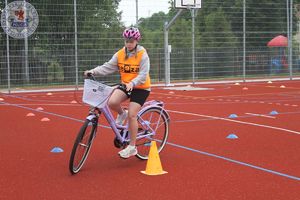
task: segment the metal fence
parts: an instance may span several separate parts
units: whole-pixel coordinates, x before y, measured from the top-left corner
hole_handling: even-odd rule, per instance
[[[250,78],[273,78],[277,77],[293,79],[299,75],[300,68],[299,49],[299,21],[297,17],[297,4],[293,4],[292,1],[277,1],[275,11],[272,3],[251,4],[252,1],[244,1],[233,8],[225,3],[217,1],[204,1],[195,19],[195,41],[192,45],[191,17],[187,9],[184,15],[178,18],[169,32],[169,43],[172,47],[170,54],[170,81],[174,82],[228,79],[246,80]],[[0,89],[10,91],[19,88],[44,88],[71,87],[76,88],[82,84],[83,79],[82,75],[84,70],[94,67],[108,61],[111,57],[123,44],[121,33],[125,25],[117,10],[114,17],[109,18],[113,1],[93,0],[95,1],[58,0],[44,1],[40,0],[30,1],[38,12],[39,18],[39,24],[37,29],[29,38],[21,39],[9,38],[1,28],[0,41]],[[165,52],[163,41],[164,33],[163,26],[154,31],[156,35],[154,39],[150,39],[150,27],[141,43],[148,51],[151,62],[151,77],[153,83],[166,83]],[[285,35],[289,38],[288,46],[278,47],[268,47],[267,44],[272,36]],[[176,12],[173,7],[164,20],[169,22]],[[120,77],[116,74],[104,79],[116,81]],[[270,15],[261,16],[252,14],[262,10]],[[14,1],[7,1],[0,4],[1,13],[5,6]],[[153,6],[159,6],[157,2],[153,0],[153,5],[149,5],[149,9]],[[140,25],[146,26],[145,21],[141,20]],[[211,11],[221,7],[217,13]],[[272,25],[267,30],[265,25]],[[193,55],[192,46],[195,46]],[[113,4],[114,9],[117,5]]]

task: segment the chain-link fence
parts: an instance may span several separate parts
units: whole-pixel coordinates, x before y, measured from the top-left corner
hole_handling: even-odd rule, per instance
[[[230,1],[226,2],[209,0],[202,2],[202,8],[198,10],[195,20],[195,45],[194,70],[192,68],[192,45],[191,14],[187,9],[176,21],[169,31],[169,43],[172,47],[170,58],[170,78],[172,82],[197,80],[237,79],[282,77],[293,78],[297,76],[300,70],[299,47],[299,31],[298,6],[297,1],[242,1]],[[20,87],[25,88],[77,87],[82,84],[83,79],[82,75],[84,70],[89,69],[108,61],[115,52],[124,45],[121,35],[125,25],[118,7],[120,1],[114,0],[88,0],[84,1],[68,0],[33,0],[28,2],[37,10],[39,19],[38,28],[28,38],[18,39],[8,36],[1,28],[0,41],[0,88],[6,90],[13,90]],[[146,18],[140,18],[138,24],[143,35],[141,43],[148,51],[151,63],[151,77],[153,83],[165,83],[165,74],[164,23],[172,18],[178,11],[171,6],[168,13],[157,13]],[[289,39],[285,45],[277,46],[268,46],[268,42],[280,34]],[[1,15],[5,7],[14,1],[0,1]],[[119,76],[115,74],[106,79],[117,81]],[[153,1],[149,8],[159,6],[159,1]]]

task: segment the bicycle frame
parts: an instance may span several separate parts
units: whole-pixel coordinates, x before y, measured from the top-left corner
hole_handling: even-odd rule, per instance
[[[121,135],[120,132],[123,131],[128,132],[128,123],[125,125],[120,125],[116,124],[115,120],[111,111],[108,105],[107,104],[102,108],[92,108],[99,110],[99,114],[103,114],[106,120],[109,124],[115,135],[119,140],[121,143],[128,142],[129,142],[129,139],[127,135],[126,137],[126,134]],[[148,134],[143,134],[142,136],[138,134],[137,139],[153,135],[155,135],[155,131],[157,127],[153,130],[154,129],[150,127],[148,122],[143,120],[140,116],[141,113],[150,108],[157,107],[161,107],[163,108],[163,102],[157,101],[149,101],[145,103],[145,104],[142,108],[138,113],[137,117],[144,129],[145,130],[149,130],[152,132]],[[94,118],[98,118],[99,116],[94,112],[96,111],[92,111],[92,112],[87,118],[87,119],[91,120]],[[167,112],[163,109],[162,110],[161,112],[165,112],[165,113],[168,117],[168,119],[170,118]],[[161,115],[163,113],[160,113],[160,117]],[[160,118],[158,121],[159,122]],[[158,122],[157,125],[159,124]]]
[[[151,101],[147,101],[139,112],[138,115],[138,119],[141,123],[144,128],[144,129],[148,130],[149,129],[154,133],[150,135],[154,135],[156,130],[157,130],[159,124],[160,124],[159,122],[163,113],[166,115],[168,120],[170,119],[170,117],[168,113],[164,110],[164,103],[160,101],[153,100]],[[147,122],[143,120],[139,115],[148,109],[150,108],[154,108],[157,107],[161,108],[160,118],[158,119],[157,126],[154,131],[150,126],[149,126]]]
[[[115,119],[107,103],[115,88],[106,88],[103,83],[99,84],[85,81],[83,97],[83,102],[91,106],[87,117],[84,123],[81,127],[74,143],[70,157],[69,164],[69,169],[72,174],[78,173],[84,164],[87,158],[92,145],[93,141],[96,136],[99,120],[102,113],[112,130],[115,136],[113,141],[116,148],[124,148],[130,143],[130,134],[128,131],[128,122],[124,125],[120,125],[116,124]],[[169,125],[170,117],[168,113],[164,108],[164,103],[159,101],[152,100],[145,103],[137,114],[138,126],[137,135],[136,139],[138,140],[136,146],[138,150],[136,157],[143,160],[147,160],[151,141],[160,141],[158,149],[159,153],[164,148],[169,134]],[[93,75],[92,77],[95,81]]]

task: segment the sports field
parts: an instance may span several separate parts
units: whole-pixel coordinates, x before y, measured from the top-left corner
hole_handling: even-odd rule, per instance
[[[242,83],[205,84],[170,88],[153,87],[149,100],[161,100],[165,103],[171,119],[168,143],[160,155],[162,165],[167,174],[156,176],[148,176],[139,172],[146,168],[146,162],[133,157],[126,160],[120,159],[113,144],[114,137],[111,130],[107,128],[104,119],[99,121],[105,126],[99,128],[98,133],[87,161],[81,171],[76,175],[71,175],[68,170],[69,157],[76,135],[88,112],[88,106],[81,104],[82,91],[48,92],[0,93],[0,117],[1,121],[0,160],[0,199],[10,200],[15,199],[73,199],[149,199],[153,200],[170,199],[233,200],[237,199],[252,200],[297,200],[300,195],[300,161],[299,157],[300,147],[300,81],[285,81]],[[62,148],[63,152],[57,153],[50,152],[56,147]]]

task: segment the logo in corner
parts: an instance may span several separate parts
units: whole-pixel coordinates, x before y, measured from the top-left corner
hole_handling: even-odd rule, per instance
[[[19,39],[28,37],[34,33],[38,25],[39,21],[38,14],[36,10],[30,3],[23,1],[16,1],[9,3],[4,9],[1,15],[1,25],[4,31],[11,37]]]

